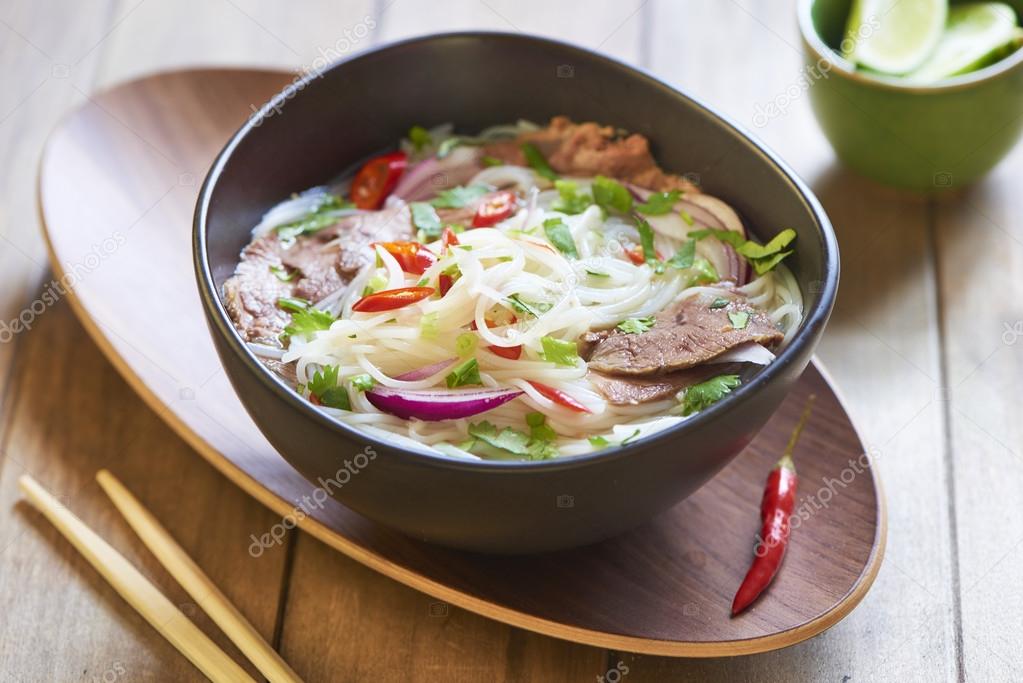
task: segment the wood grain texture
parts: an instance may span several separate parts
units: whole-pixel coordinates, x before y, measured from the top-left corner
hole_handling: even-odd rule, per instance
[[[651,61],[647,66],[669,82],[715,104],[781,154],[814,189],[834,223],[842,254],[842,275],[837,306],[818,353],[835,378],[872,453],[876,455],[891,507],[889,543],[883,570],[863,606],[825,635],[785,651],[732,660],[694,662],[632,661],[632,672],[652,679],[789,681],[794,680],[955,680],[957,676],[952,549],[949,542],[943,425],[939,386],[941,376],[934,277],[926,203],[871,184],[839,166],[815,122],[800,78],[804,76],[793,3],[700,0],[684,3],[651,1]],[[767,121],[756,114],[772,102],[785,112]],[[696,27],[715,26],[713,38],[704,37]]]
[[[190,284],[190,224],[177,218],[194,200],[184,191],[169,195],[102,265],[76,285],[72,301],[101,346],[154,408],[227,475],[281,514],[292,514],[302,527],[349,555],[398,580],[491,617],[545,633],[591,644],[674,655],[736,654],[789,645],[832,625],[859,601],[877,568],[884,537],[883,515],[868,463],[853,464],[864,449],[829,387],[812,369],[748,450],[710,484],[652,524],[622,538],[577,551],[525,558],[490,558],[429,547],[373,525],[330,499],[322,499],[267,445],[225,383],[207,382],[184,397],[172,378],[198,377],[196,370],[217,364]],[[212,124],[243,116],[252,90],[279,84],[280,74],[219,70],[185,72],[148,78],[98,96],[53,136],[41,173],[41,200],[55,263],[67,262],[104,237],[111,223],[102,213],[162,189],[161,163],[107,119],[112,114],[155,146],[187,151],[186,166],[211,158],[226,133]],[[808,522],[793,543],[786,573],[775,583],[772,599],[738,620],[728,618],[729,597],[743,575],[751,543],[745,520],[754,520],[765,473],[783,449],[802,404],[810,393],[819,394],[817,413],[803,438],[804,449],[817,455],[800,466],[808,481],[831,480],[827,504],[808,509]],[[151,303],[143,310],[122,295],[125,281]],[[211,122],[210,130],[198,130],[187,123],[198,118]],[[302,504],[300,516],[289,501],[323,500],[321,505]],[[176,335],[168,337],[159,324],[174,319]],[[173,108],[182,116],[151,116]],[[124,168],[137,171],[128,180]]]

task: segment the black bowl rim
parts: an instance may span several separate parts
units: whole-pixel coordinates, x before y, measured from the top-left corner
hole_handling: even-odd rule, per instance
[[[623,458],[657,445],[711,422],[753,397],[780,375],[803,353],[827,322],[836,297],[840,266],[838,246],[832,225],[819,201],[790,167],[741,125],[695,98],[681,92],[644,70],[572,43],[529,34],[494,31],[456,31],[428,34],[383,44],[344,58],[331,65],[326,72],[342,68],[349,62],[369,58],[378,53],[414,44],[470,39],[553,46],[625,73],[673,96],[683,98],[714,120],[732,131],[750,150],[770,163],[785,179],[813,216],[820,232],[823,251],[823,279],[818,300],[804,315],[804,319],[790,343],[770,364],[725,398],[681,423],[622,446],[604,448],[592,453],[540,461],[496,460],[467,460],[413,449],[381,439],[339,421],[318,410],[263,365],[247,346],[233,326],[216,289],[208,260],[206,221],[211,197],[225,165],[236,147],[256,127],[268,110],[265,106],[248,119],[225,145],[212,164],[199,191],[193,222],[193,257],[201,298],[219,333],[239,360],[285,403],[319,424],[358,442],[394,452],[401,457],[447,469],[463,471],[503,471],[526,473],[542,470],[547,472],[585,467],[595,462]],[[299,97],[304,86],[324,72],[310,72],[295,81]]]

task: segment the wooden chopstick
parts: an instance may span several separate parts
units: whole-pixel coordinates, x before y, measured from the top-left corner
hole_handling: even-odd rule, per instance
[[[300,678],[218,588],[158,521],[131,493],[128,489],[107,470],[100,470],[95,478],[143,542],[185,590],[271,683],[302,683]]]
[[[254,682],[252,678],[197,627],[166,597],[121,555],[28,475],[19,477],[19,485],[27,500],[51,521],[54,525],[129,604],[214,683]]]

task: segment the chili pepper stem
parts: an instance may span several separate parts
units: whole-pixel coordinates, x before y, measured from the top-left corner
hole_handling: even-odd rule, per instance
[[[800,418],[790,437],[782,456],[776,463],[776,467],[782,467],[795,471],[795,465],[792,457],[796,445],[807,422],[812,411],[815,395],[811,394],[808,399]]]

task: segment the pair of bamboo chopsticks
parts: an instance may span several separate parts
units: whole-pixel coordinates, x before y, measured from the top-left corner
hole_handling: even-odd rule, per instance
[[[165,596],[119,553],[29,476],[24,474],[19,480],[19,485],[27,500],[43,514],[59,530],[126,601],[212,681],[231,683],[253,681],[251,677],[196,626]],[[186,591],[271,683],[302,681],[234,606],[146,508],[109,471],[101,470],[96,477],[100,485],[143,542]]]

